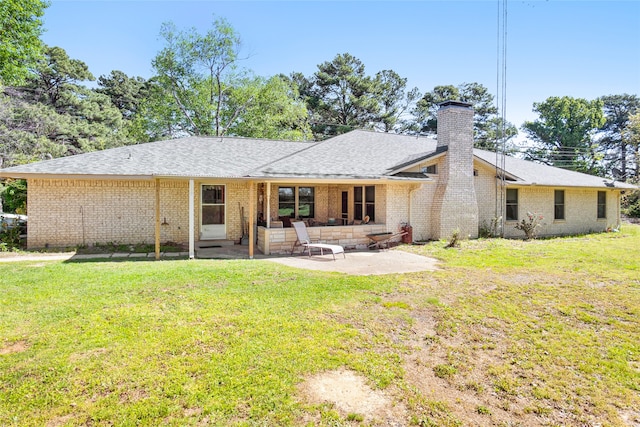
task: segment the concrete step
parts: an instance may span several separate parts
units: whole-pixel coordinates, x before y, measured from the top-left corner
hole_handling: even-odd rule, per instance
[[[207,248],[212,248],[228,246],[232,246],[237,243],[238,242],[236,242],[232,240],[200,240],[195,242],[195,247],[196,249]]]
[[[234,245],[236,246],[225,246],[206,248],[196,249],[196,258],[203,259],[243,259],[248,258],[248,246]]]

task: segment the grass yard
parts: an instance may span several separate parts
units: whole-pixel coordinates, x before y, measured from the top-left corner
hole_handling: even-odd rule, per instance
[[[625,225],[621,232],[526,242],[496,239],[463,242],[461,249],[444,249],[444,242],[399,248],[442,259],[442,271],[366,277],[297,270],[264,261],[224,261],[34,262],[0,263],[0,426],[309,425],[338,426],[374,425],[457,426],[640,426],[640,226]],[[384,406],[341,406],[339,402],[313,400],[319,378],[360,378]]]

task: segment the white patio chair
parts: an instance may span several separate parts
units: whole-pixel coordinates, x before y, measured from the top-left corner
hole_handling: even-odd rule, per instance
[[[308,250],[309,256],[311,258],[311,249],[314,248],[320,249],[321,255],[323,255],[324,249],[332,251],[334,262],[336,253],[342,253],[344,258],[346,258],[343,246],[338,245],[326,244],[317,242],[313,244],[308,234],[306,226],[301,220],[296,222],[292,222],[292,226],[293,226],[297,235],[297,241],[293,245],[291,253],[293,255],[296,246],[304,246],[303,255],[305,250]]]

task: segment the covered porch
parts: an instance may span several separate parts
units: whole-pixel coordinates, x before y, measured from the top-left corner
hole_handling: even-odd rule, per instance
[[[156,178],[156,247],[159,252],[160,241],[188,242],[190,259],[199,256],[198,251],[203,241],[213,248],[220,242],[235,244],[239,249],[245,247],[249,258],[260,253],[266,255],[290,254],[298,237],[290,224],[295,221],[305,221],[310,238],[325,243],[343,246],[346,250],[365,250],[372,242],[368,235],[388,232],[397,233],[402,225],[410,220],[408,199],[416,184],[384,182],[380,180],[355,180],[348,183],[341,181],[300,180],[292,181],[281,179],[268,181],[243,178],[228,180],[191,179],[183,182]],[[206,230],[215,226],[216,234],[205,238]],[[177,201],[183,197],[184,202]]]
[[[347,250],[366,250],[371,242],[367,235],[377,233],[382,233],[386,232],[386,224],[365,224],[363,225],[325,226],[309,227],[307,230],[310,238],[325,243],[343,246]],[[294,228],[268,228],[260,225],[257,229],[257,249],[264,254],[287,254],[291,253],[297,238]],[[302,252],[302,247],[297,247],[297,253]]]

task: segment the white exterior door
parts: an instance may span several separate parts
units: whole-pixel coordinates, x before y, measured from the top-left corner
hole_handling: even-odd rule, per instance
[[[225,219],[226,215],[226,189],[224,185],[201,185],[201,239],[226,239],[226,223]]]

